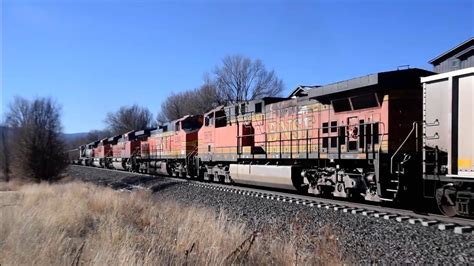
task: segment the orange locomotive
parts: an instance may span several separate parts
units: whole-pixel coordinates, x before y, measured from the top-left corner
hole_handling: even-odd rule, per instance
[[[179,119],[165,124],[156,129],[151,131],[147,140],[141,142],[141,154],[138,160],[138,166],[141,172],[178,176],[184,177],[194,174],[193,165],[190,161],[195,155],[197,151],[197,133],[202,124],[202,116],[188,116]]]
[[[121,170],[136,171],[138,170],[138,166],[136,160],[141,156],[140,145],[141,141],[146,139],[149,133],[149,130],[141,130],[139,131],[133,131],[125,133],[125,134],[113,137],[116,140],[112,146],[112,150],[111,155],[108,159],[108,167],[117,169]]]
[[[409,176],[421,176],[417,169],[409,166],[416,160],[417,152],[421,147],[415,135],[420,132],[415,123],[422,123],[422,89],[419,81],[421,76],[429,76],[431,72],[419,69],[408,69],[374,74],[320,87],[300,87],[288,98],[267,98],[229,105],[214,109],[204,115],[204,124],[199,133],[199,141],[197,161],[198,171],[197,175],[205,180],[251,184],[290,189],[317,194],[331,194],[338,197],[359,197],[374,201],[392,201],[408,193],[409,189],[418,189],[418,179]]]
[[[410,200],[411,204],[423,204],[422,198],[435,199],[443,214],[473,216],[472,170],[466,168],[470,162],[466,159],[458,160],[457,133],[453,135],[438,132],[439,121],[443,121],[444,131],[458,132],[459,128],[446,124],[446,120],[458,121],[458,104],[463,103],[463,108],[470,108],[468,98],[455,101],[438,97],[439,87],[436,78],[425,78],[424,89],[419,78],[430,76],[434,73],[420,69],[406,69],[373,74],[323,86],[298,87],[288,98],[271,97],[221,106],[209,111],[202,116],[186,116],[163,125],[157,129],[134,131],[118,136],[81,146],[78,163],[147,173],[179,176],[217,182],[251,184],[277,188],[292,189],[304,193],[320,194],[346,198],[359,198],[371,201],[391,201]],[[452,104],[453,113],[437,110],[438,104],[447,105]],[[451,87],[446,85],[441,92],[449,94]],[[463,176],[455,174],[460,163]],[[471,128],[466,127],[460,137],[467,134]],[[462,158],[469,149],[462,147]],[[462,92],[469,91],[469,86],[463,88]],[[467,72],[459,72],[464,79]],[[426,122],[424,116],[434,121]],[[446,78],[442,75],[438,78],[442,81]]]
[[[323,86],[299,87],[287,98],[271,97],[217,107],[202,116],[187,116],[165,124],[154,130],[132,131],[119,136],[86,145],[81,148],[83,161],[97,166],[148,173],[198,178],[209,181],[251,184],[343,197],[359,197],[374,201],[392,201],[418,188],[419,178],[409,178],[420,176],[419,167],[412,167],[414,162],[418,162],[421,145],[418,141],[419,128],[415,126],[422,123],[422,89],[419,77],[430,76],[431,72],[419,69],[408,69],[379,73]]]
[[[112,155],[112,145],[115,141],[116,143],[117,138],[106,138],[97,142],[94,148],[93,149],[93,154],[92,165],[96,167],[108,168],[109,162],[108,158]]]

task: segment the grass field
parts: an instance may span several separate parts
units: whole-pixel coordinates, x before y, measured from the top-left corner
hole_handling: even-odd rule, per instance
[[[0,183],[0,265],[34,264],[39,265],[119,264],[123,265],[138,264],[157,265],[170,264],[175,265],[202,264],[266,264],[290,265],[299,264],[340,264],[335,236],[327,229],[322,229],[320,235],[308,237],[299,228],[298,224],[288,224],[285,233],[281,233],[283,229],[271,225],[257,232],[250,231],[242,224],[234,223],[223,213],[217,213],[208,209],[181,205],[174,202],[156,202],[148,192],[120,192],[94,185],[76,182],[69,182],[58,184],[24,184],[20,185]]]

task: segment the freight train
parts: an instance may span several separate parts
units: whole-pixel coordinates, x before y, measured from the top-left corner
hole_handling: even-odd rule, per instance
[[[473,216],[474,159],[473,98],[474,67],[438,75],[432,72],[416,68],[376,73],[323,86],[299,87],[287,98],[271,97],[220,106],[201,115],[189,115],[162,125],[155,129],[142,129],[90,143],[79,148],[79,157],[75,162],[80,164],[146,173],[198,179],[211,182],[235,183],[294,190],[302,193],[379,202],[403,202],[414,205],[425,199],[433,199],[445,215]],[[449,86],[439,85],[448,81]]]

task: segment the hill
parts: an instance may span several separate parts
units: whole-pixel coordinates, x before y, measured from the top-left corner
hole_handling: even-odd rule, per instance
[[[81,132],[79,133],[65,133],[63,134],[64,140],[68,143],[70,143],[82,138],[84,138],[86,137],[88,133],[86,132]]]

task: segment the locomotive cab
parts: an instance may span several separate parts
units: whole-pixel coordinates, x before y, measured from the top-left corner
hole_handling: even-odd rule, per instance
[[[137,158],[141,158],[141,141],[146,139],[149,135],[150,129],[145,129],[147,130],[131,131],[126,133],[117,138],[117,142],[112,147],[112,157],[111,162],[112,166],[116,169],[132,171],[137,171],[139,167],[136,162]]]
[[[326,158],[330,160],[328,166],[314,170],[308,170],[305,177],[310,187],[314,189],[316,194],[328,192],[336,196],[344,197],[361,196],[368,200],[381,201],[407,200],[409,195],[414,195],[420,186],[421,160],[419,153],[421,149],[421,132],[422,112],[421,108],[423,95],[419,81],[419,77],[428,76],[433,72],[418,69],[406,69],[394,71],[383,72],[323,86],[309,91],[307,97],[327,106],[328,111],[322,112],[318,119],[320,127],[317,134],[318,140],[322,144],[319,148],[319,158]]]
[[[146,141],[141,141],[142,156],[140,157],[139,166],[141,172],[154,173],[166,175],[183,176],[187,176],[194,175],[193,170],[193,159],[197,152],[197,131],[201,128],[203,121],[202,116],[192,116],[188,115],[179,119],[166,123],[151,131],[149,136]]]
[[[97,146],[99,142],[97,141],[87,144],[80,147],[80,161],[81,165],[87,166],[91,166],[93,162],[94,156],[94,150]]]

